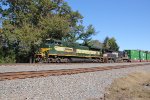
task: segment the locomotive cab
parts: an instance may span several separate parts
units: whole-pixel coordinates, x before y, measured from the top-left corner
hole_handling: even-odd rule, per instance
[[[51,48],[54,48],[54,46],[58,46],[62,44],[61,41],[52,39],[46,39],[44,43],[42,44],[41,45],[35,56],[36,60],[36,62],[48,62],[46,60],[48,56],[49,51],[53,49]]]

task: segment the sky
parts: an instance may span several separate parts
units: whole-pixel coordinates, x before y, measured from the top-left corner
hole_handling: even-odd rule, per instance
[[[97,39],[98,40],[103,41],[106,36],[113,37],[115,37],[119,46],[120,46],[120,50],[131,49],[150,50],[150,0],[64,0],[67,1],[74,11],[78,10],[84,17],[84,22],[82,23],[86,26],[90,24],[92,24],[95,28],[98,33],[94,36],[93,35],[93,39]]]

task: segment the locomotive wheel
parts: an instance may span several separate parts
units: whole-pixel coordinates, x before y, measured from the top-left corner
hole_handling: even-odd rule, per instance
[[[64,63],[67,63],[68,61],[67,57],[66,59],[65,57],[63,60]]]
[[[46,62],[50,63],[54,62],[54,59],[52,58],[48,58],[48,61]]]
[[[115,61],[113,60],[110,62],[115,63]]]
[[[110,60],[108,60],[108,63],[112,63],[112,61]]]
[[[98,62],[97,59],[93,59],[92,61],[93,63],[97,63]]]
[[[38,63],[43,63],[43,59],[41,57],[38,61]]]
[[[127,60],[123,60],[123,62],[127,62]]]
[[[67,59],[67,63],[71,63],[71,59],[67,58],[65,59]]]
[[[56,58],[56,63],[61,63],[61,59],[60,58]]]
[[[102,61],[99,59],[97,59],[97,62],[100,63]]]

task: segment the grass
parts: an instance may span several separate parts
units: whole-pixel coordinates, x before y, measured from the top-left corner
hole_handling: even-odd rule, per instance
[[[150,73],[146,72],[136,72],[131,74],[126,77],[121,78],[114,80],[114,81],[111,86],[107,89],[107,92],[105,96],[105,100],[150,100]]]

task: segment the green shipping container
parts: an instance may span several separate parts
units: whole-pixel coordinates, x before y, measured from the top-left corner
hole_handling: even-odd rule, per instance
[[[138,50],[125,50],[125,51],[132,62],[133,61],[139,61],[140,60],[140,56],[139,55],[140,51]]]
[[[146,57],[149,62],[150,60],[150,52],[147,52],[147,57]]]
[[[146,61],[147,60],[146,57],[146,52],[144,51],[140,51],[140,60],[142,61]]]

